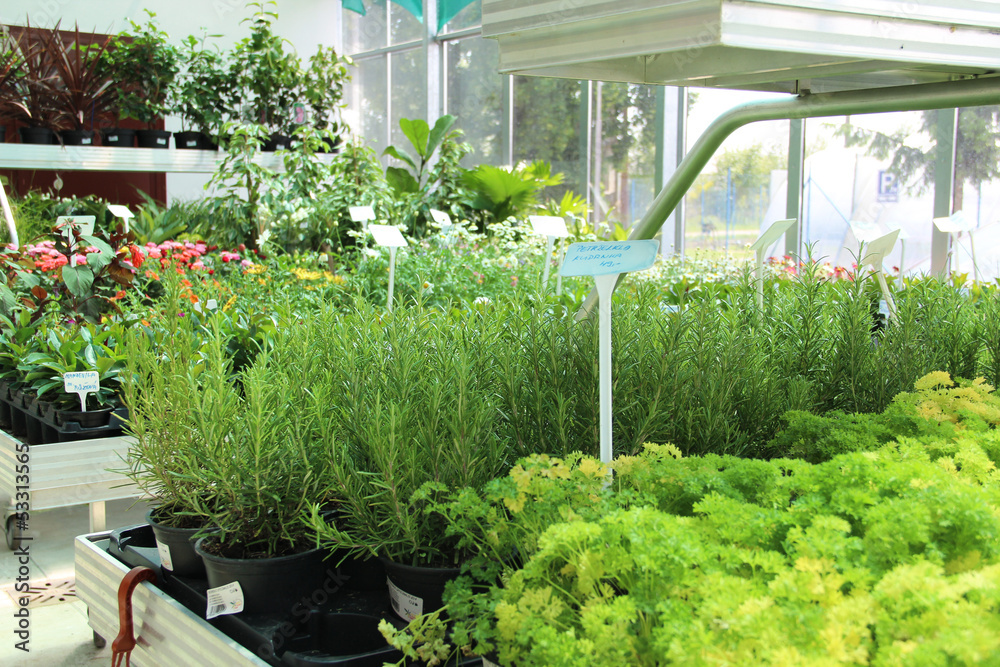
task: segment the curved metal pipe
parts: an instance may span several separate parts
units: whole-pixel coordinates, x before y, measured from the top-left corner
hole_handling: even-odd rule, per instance
[[[737,106],[723,113],[708,127],[684,158],[644,215],[632,228],[629,239],[651,239],[680,202],[698,175],[727,137],[742,126],[758,121],[832,116],[979,106],[1000,104],[1000,78],[985,77],[966,80],[817,94],[805,93],[787,100],[751,102]],[[597,300],[597,290],[592,290],[576,315],[580,320],[589,314]]]

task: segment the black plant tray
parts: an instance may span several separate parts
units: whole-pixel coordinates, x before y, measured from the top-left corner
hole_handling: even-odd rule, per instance
[[[22,437],[31,445],[76,441],[120,436],[128,416],[128,409],[122,406],[111,411],[107,426],[85,427],[74,421],[57,422],[54,410],[44,410],[19,404],[9,399],[3,399],[3,409],[0,409],[0,421],[5,421],[11,435]]]
[[[348,667],[379,667],[385,663],[400,661],[402,654],[384,642],[376,627],[381,619],[387,620],[398,628],[406,625],[392,614],[388,591],[354,591],[345,586],[330,594],[325,602],[317,604],[315,597],[282,613],[224,615],[206,621],[272,666],[303,667],[318,665],[334,665]],[[152,530],[147,524],[112,531],[108,553],[127,565],[151,567],[156,573],[158,587],[201,618],[207,613],[207,580],[177,576],[161,567]],[[456,663],[470,667],[481,664],[479,657]],[[329,569],[336,572],[334,579],[338,579],[341,571],[332,560]],[[317,581],[317,590],[322,589],[322,583]]]

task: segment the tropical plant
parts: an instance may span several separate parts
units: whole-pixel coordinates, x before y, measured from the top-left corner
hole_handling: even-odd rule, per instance
[[[39,38],[46,49],[50,51],[50,59],[58,76],[55,103],[59,111],[58,124],[62,127],[82,131],[88,126],[92,129],[111,114],[117,93],[114,83],[108,74],[105,61],[105,57],[112,38],[105,38],[101,41],[85,43],[78,27],[74,27],[72,41],[66,42],[57,30],[41,34]]]
[[[0,34],[0,120],[5,119],[13,113],[12,105],[16,95],[16,84],[23,75],[24,57],[14,40],[8,33],[4,32]]]
[[[58,129],[59,111],[55,103],[58,89],[58,77],[52,57],[53,50],[45,47],[45,32],[40,30],[32,30],[29,24],[14,40],[20,63],[20,76],[9,78],[6,93],[5,106],[7,116],[30,127]],[[49,35],[49,39],[58,29],[58,24]]]
[[[187,230],[188,224],[184,210],[179,207],[164,207],[144,192],[138,191],[144,202],[134,218],[130,222],[130,231],[134,237],[134,242],[140,245],[152,244],[157,245],[169,240],[177,238]]]
[[[468,172],[463,177],[463,183],[471,192],[472,196],[467,204],[474,209],[486,212],[497,222],[512,216],[523,217],[532,212],[538,203],[537,194],[545,187],[561,183],[563,179],[562,174],[552,174],[550,165],[543,161],[538,161],[513,168],[499,167],[483,164]]]

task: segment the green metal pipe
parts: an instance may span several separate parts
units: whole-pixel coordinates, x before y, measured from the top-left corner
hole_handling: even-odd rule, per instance
[[[709,126],[684,158],[643,217],[632,228],[629,239],[650,239],[658,232],[664,222],[679,204],[694,181],[725,139],[736,130],[750,123],[760,121],[964,107],[1000,104],[1000,78],[983,78],[884,88],[813,94],[805,93],[786,100],[751,102],[737,106],[723,113]],[[592,290],[577,315],[578,320],[589,314],[597,300],[596,290]]]

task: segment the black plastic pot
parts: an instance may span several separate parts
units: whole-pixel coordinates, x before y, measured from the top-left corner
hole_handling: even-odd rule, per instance
[[[135,147],[136,130],[127,128],[113,128],[102,132],[102,145],[112,147]]]
[[[354,667],[386,664],[386,659],[396,658],[378,629],[380,617],[354,613],[325,613],[313,612],[305,621],[288,643],[288,650],[281,656],[281,663],[290,667],[305,667],[315,665],[350,665]]]
[[[81,428],[97,428],[107,426],[114,408],[102,408],[102,409],[83,411],[55,410],[57,424],[77,423]]]
[[[56,143],[56,135],[51,129],[38,127],[22,127],[18,129],[22,144],[48,145]]]
[[[288,136],[276,132],[271,134],[269,139],[262,144],[262,151],[271,152],[278,150],[286,150],[290,148],[291,138]]]
[[[417,615],[437,610],[443,606],[442,596],[447,582],[457,577],[461,572],[460,568],[441,568],[412,566],[396,563],[387,558],[381,558],[385,567],[393,611],[402,619],[408,621]]]
[[[153,531],[157,543],[157,547],[161,560],[161,567],[170,571],[175,575],[196,578],[205,578],[205,568],[202,558],[195,550],[195,542],[194,537],[202,528],[177,528],[164,525],[158,522],[155,515],[158,510],[154,508],[147,513],[146,519]]]
[[[203,558],[209,587],[217,588],[238,580],[243,594],[245,613],[268,613],[287,614],[295,607],[313,598],[314,594],[321,591],[326,597],[333,594],[326,589],[334,590],[339,586],[340,578],[336,571],[335,562],[325,563],[326,550],[314,549],[297,554],[272,558],[244,559],[225,558],[206,551],[205,547],[215,543],[215,536],[208,536],[197,540],[195,550]]]
[[[212,141],[210,137],[201,132],[191,131],[177,132],[174,135],[175,148],[180,149],[207,150],[217,150],[218,147]]]
[[[0,126],[0,143],[5,142],[6,138],[6,126]]]
[[[62,144],[66,146],[90,146],[94,145],[95,132],[91,130],[60,130],[59,135]]]
[[[172,132],[161,130],[136,130],[137,145],[141,148],[147,148],[168,149]]]

